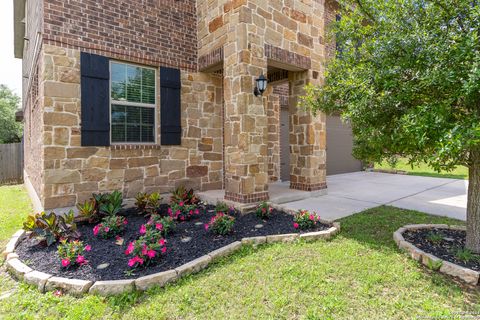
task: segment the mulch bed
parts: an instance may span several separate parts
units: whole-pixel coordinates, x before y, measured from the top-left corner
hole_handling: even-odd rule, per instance
[[[78,223],[77,226],[82,235],[80,240],[86,245],[90,244],[93,250],[84,253],[90,264],[66,270],[62,268],[55,244],[49,247],[44,247],[37,245],[38,241],[34,239],[26,239],[20,242],[16,251],[22,261],[33,269],[57,276],[95,281],[102,280],[116,280],[134,278],[173,269],[224,246],[247,237],[294,233],[300,233],[293,226],[293,216],[284,212],[273,210],[273,216],[267,221],[262,220],[253,213],[241,215],[236,212],[235,217],[234,233],[227,236],[219,236],[210,231],[204,230],[204,226],[214,214],[214,206],[206,206],[203,213],[197,218],[190,221],[177,223],[175,232],[166,238],[167,253],[154,265],[137,269],[134,274],[126,274],[125,271],[129,270],[128,261],[131,256],[126,256],[124,252],[129,242],[138,239],[140,226],[145,223],[148,219],[137,213],[135,209],[124,210],[121,214],[127,218],[128,224],[123,234],[124,244],[120,246],[115,244],[115,239],[103,239],[93,235],[94,224]],[[329,229],[328,225],[318,224],[316,229],[307,231],[319,231]],[[104,269],[97,269],[97,266],[107,263],[110,265]],[[166,213],[167,207],[162,205],[162,213]],[[254,228],[260,224],[264,226],[260,228]],[[190,241],[184,242],[190,236]]]
[[[455,256],[455,252],[460,248],[464,248],[466,240],[466,231],[459,230],[441,229],[433,228],[435,229],[430,229],[410,230],[403,233],[403,236],[406,241],[411,243],[420,249],[441,259],[476,271],[480,271],[480,256],[477,256],[478,259],[470,261],[466,263],[464,261],[458,260]],[[433,243],[427,239],[430,232],[437,233],[443,236],[443,240],[437,243]]]

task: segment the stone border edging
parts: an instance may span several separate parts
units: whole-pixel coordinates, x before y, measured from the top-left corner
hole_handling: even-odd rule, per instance
[[[100,281],[92,281],[60,277],[34,270],[23,263],[15,252],[15,248],[26,233],[22,230],[17,231],[8,243],[3,255],[6,259],[6,265],[7,269],[16,279],[24,281],[26,283],[37,287],[40,292],[59,290],[75,296],[80,296],[87,293],[92,294],[97,294],[103,296],[115,295],[128,292],[139,291],[144,291],[154,286],[164,287],[167,284],[173,282],[182,277],[187,275],[196,273],[204,269],[212,262],[218,259],[229,255],[240,249],[245,245],[258,245],[266,243],[285,242],[291,242],[298,239],[303,239],[309,241],[320,239],[330,239],[340,231],[340,223],[333,222],[320,221],[331,226],[328,230],[299,234],[286,234],[250,237],[245,238],[215,250],[203,256],[186,263],[174,269],[132,279]]]
[[[442,273],[458,278],[470,285],[475,285],[479,284],[480,272],[472,270],[441,259],[418,248],[411,243],[406,241],[403,236],[403,232],[424,229],[431,229],[436,228],[440,229],[461,230],[466,230],[466,228],[462,226],[449,225],[443,224],[419,224],[415,225],[407,225],[398,229],[393,235],[393,238],[399,248],[406,251],[413,259],[421,263],[431,269],[439,271]]]

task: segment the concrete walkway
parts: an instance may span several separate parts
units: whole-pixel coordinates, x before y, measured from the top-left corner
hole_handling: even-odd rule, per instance
[[[466,220],[466,210],[468,181],[462,180],[424,177],[368,172],[354,172],[356,173],[341,174],[327,177],[328,194],[297,201],[281,204],[290,209],[305,209],[317,211],[324,220],[335,220],[364,210],[382,205],[389,205],[401,208],[416,210],[435,215],[446,216],[462,220]]]

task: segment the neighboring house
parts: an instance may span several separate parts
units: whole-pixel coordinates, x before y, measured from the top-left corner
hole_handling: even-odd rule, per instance
[[[225,199],[243,203],[250,203],[268,199],[268,184],[273,181],[290,180],[290,188],[311,191],[327,188],[326,135],[328,125],[325,115],[314,116],[295,105],[307,82],[321,83],[327,54],[335,48],[326,41],[325,29],[335,17],[333,6],[321,0],[157,0],[122,1],[118,0],[14,0],[15,56],[23,59],[23,104],[25,128],[25,180],[37,206],[47,209],[70,207],[89,198],[92,193],[121,190],[126,197],[133,197],[139,192],[167,192],[182,184],[197,190],[225,189]],[[351,139],[348,128],[333,120],[332,125],[342,137],[337,158],[330,161],[341,168],[332,169],[332,173],[359,170],[361,165],[351,157]],[[254,96],[255,81],[263,73],[270,81],[263,98]],[[334,139],[329,149],[335,149]]]

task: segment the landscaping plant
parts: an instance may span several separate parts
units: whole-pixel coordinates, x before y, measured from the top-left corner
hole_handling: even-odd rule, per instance
[[[320,218],[315,212],[311,212],[307,210],[299,210],[294,216],[294,221],[293,225],[295,229],[305,230],[315,228],[315,226],[319,223],[320,219]]]
[[[173,192],[172,190],[171,203],[174,204],[178,204],[182,202],[186,205],[197,205],[200,201],[200,200],[195,194],[193,190],[194,189],[191,189],[187,191],[185,187],[183,186],[178,186]]]
[[[168,208],[168,212],[169,216],[178,221],[187,221],[193,218],[193,217],[197,217],[200,215],[200,211],[196,205],[188,205],[182,202],[177,203],[179,204],[174,203]]]
[[[478,1],[459,1],[439,0],[377,1],[339,0],[338,21],[334,21],[330,28],[331,39],[336,38],[338,53],[327,63],[324,81],[318,86],[315,81],[308,85],[301,104],[315,112],[324,112],[328,114],[340,114],[352,128],[354,139],[354,156],[368,163],[379,163],[402,156],[411,166],[425,163],[437,171],[449,171],[461,164],[469,168],[467,215],[466,248],[480,254],[480,40],[479,35],[480,13]]]
[[[53,212],[48,214],[44,212],[29,215],[23,225],[23,229],[26,231],[30,231],[30,237],[35,237],[40,239],[42,244],[49,246],[56,242],[61,238],[71,240],[80,238],[80,235],[74,222],[74,215],[73,211],[71,211],[64,215],[58,215]]]
[[[122,193],[118,191],[114,191],[114,192],[105,195],[102,203],[100,204],[99,209],[102,212],[110,216],[118,214],[122,208],[122,201],[123,203]]]
[[[165,217],[163,217],[157,214],[153,215],[151,215],[151,216],[147,223],[147,228],[153,228],[159,231],[163,237],[167,237],[167,235],[171,234],[175,229],[175,222],[173,218],[169,216]]]
[[[78,212],[80,217],[87,219],[89,223],[93,223],[98,222],[101,218],[98,211],[96,207],[96,202],[92,197],[90,200],[86,200],[83,204],[77,204],[77,206]]]
[[[433,244],[438,244],[444,239],[443,235],[437,232],[431,231],[427,234],[426,239]]]
[[[209,223],[204,225],[205,226],[205,230],[210,230],[219,235],[225,235],[229,234],[233,231],[233,227],[235,222],[235,218],[229,215],[222,212],[218,212],[214,217],[212,217]]]
[[[91,251],[90,245],[84,246],[83,242],[77,240],[71,241],[63,238],[57,248],[57,252],[61,260],[62,267],[67,268],[74,266],[81,266],[86,264],[89,262],[85,258],[84,251]]]
[[[266,219],[270,218],[273,210],[273,208],[271,208],[267,202],[263,201],[257,207],[255,212],[258,217],[265,220]]]
[[[93,229],[93,233],[95,236],[99,236],[105,239],[114,237],[124,231],[126,226],[128,222],[123,216],[118,216],[112,215],[106,217],[102,219],[101,223],[97,224]]]
[[[146,234],[142,236],[138,239],[134,241],[129,243],[125,252],[126,255],[130,255],[134,256],[128,261],[128,266],[131,268],[136,268],[142,266],[147,266],[151,264],[154,260],[160,258],[162,254],[165,254],[167,249],[165,243],[166,243],[164,239],[160,237],[160,233],[154,231],[150,234]]]

